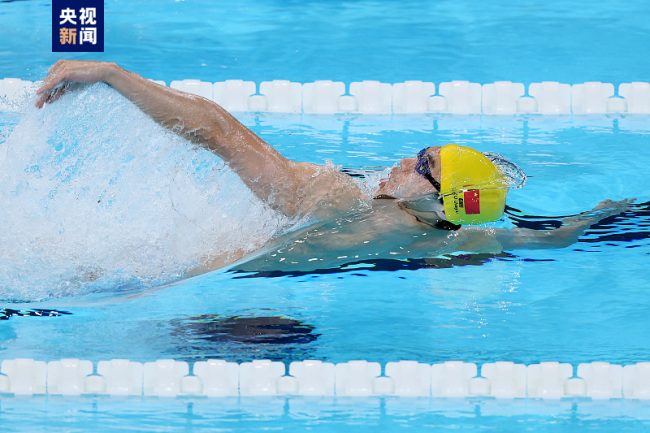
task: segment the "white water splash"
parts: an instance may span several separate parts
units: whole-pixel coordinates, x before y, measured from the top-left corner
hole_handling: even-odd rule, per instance
[[[0,300],[32,300],[77,294],[126,285],[147,286],[171,281],[217,254],[258,248],[289,223],[257,199],[218,157],[161,128],[114,90],[104,85],[95,85],[70,94],[40,110],[30,107],[0,149]]]

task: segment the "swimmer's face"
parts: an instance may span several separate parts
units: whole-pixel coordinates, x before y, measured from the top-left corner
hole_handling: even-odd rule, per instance
[[[388,179],[380,183],[379,195],[383,194],[401,198],[417,196],[418,195],[438,192],[436,188],[422,175],[415,170],[418,163],[418,157],[403,158],[392,170]],[[422,156],[428,164],[432,177],[439,181],[441,177],[440,147],[428,147]]]

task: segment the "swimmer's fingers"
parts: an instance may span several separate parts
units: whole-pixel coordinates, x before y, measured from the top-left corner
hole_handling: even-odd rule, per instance
[[[72,87],[64,87],[73,83],[94,83],[104,81],[108,70],[108,64],[104,62],[68,60],[59,60],[53,65],[43,83],[36,93],[40,96],[36,101],[36,105],[39,109],[46,103],[52,102],[58,99],[64,93]]]
[[[601,202],[591,211],[582,213],[575,216],[563,219],[563,224],[588,226],[592,224],[612,216],[618,215],[634,207],[634,203],[636,199],[625,199],[620,201],[606,200]]]
[[[598,204],[593,210],[598,220],[602,220],[608,217],[618,215],[634,207],[634,203],[636,199],[625,199],[617,201],[606,200]]]
[[[45,102],[52,102],[59,98],[64,90],[63,87],[68,79],[66,72],[66,66],[68,62],[64,60],[59,60],[51,67],[49,72],[41,86],[35,93],[41,97],[37,100],[36,107],[41,108]]]
[[[90,61],[66,60],[59,60],[53,65],[43,83],[37,91],[37,94],[44,94],[63,83],[68,82],[91,83],[99,82],[105,80],[109,64],[104,62]]]
[[[65,82],[55,87],[49,91],[40,95],[36,102],[36,107],[41,108],[46,103],[50,104],[56,101],[66,93],[80,89],[87,85],[81,83],[77,83]]]
[[[64,60],[59,60],[51,67],[47,76],[44,80],[40,88],[36,92],[39,97],[35,104],[37,108],[42,108],[45,103],[52,103],[61,97],[66,92],[66,79],[67,81],[66,66],[69,62]]]
[[[596,211],[604,210],[619,211],[619,213],[629,209],[633,206],[636,199],[625,199],[617,201],[610,200],[606,200],[599,203],[593,210]]]
[[[36,107],[41,108],[46,103],[51,103],[59,99],[67,90],[67,84],[62,84],[55,87],[45,93],[42,93],[36,102]]]
[[[40,88],[37,92],[37,95],[41,95],[37,99],[35,105],[38,108],[42,108],[45,103],[51,103],[58,99],[64,93],[63,85],[61,85],[45,92],[41,91]]]

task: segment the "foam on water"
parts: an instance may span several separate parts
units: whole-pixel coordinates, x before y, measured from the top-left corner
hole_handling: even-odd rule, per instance
[[[0,148],[0,299],[14,301],[71,295],[120,286],[148,286],[178,279],[187,271],[219,254],[234,254],[238,251],[258,248],[286,226],[289,222],[260,201],[218,157],[163,129],[110,87],[100,84],[64,96],[58,101],[39,110],[30,106]]]

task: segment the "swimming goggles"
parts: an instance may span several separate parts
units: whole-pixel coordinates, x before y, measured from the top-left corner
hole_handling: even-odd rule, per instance
[[[415,169],[415,171],[429,181],[434,188],[440,193],[441,187],[439,182],[433,178],[430,168],[429,164],[428,159],[425,155],[428,148],[423,148],[417,155],[418,160]]]

